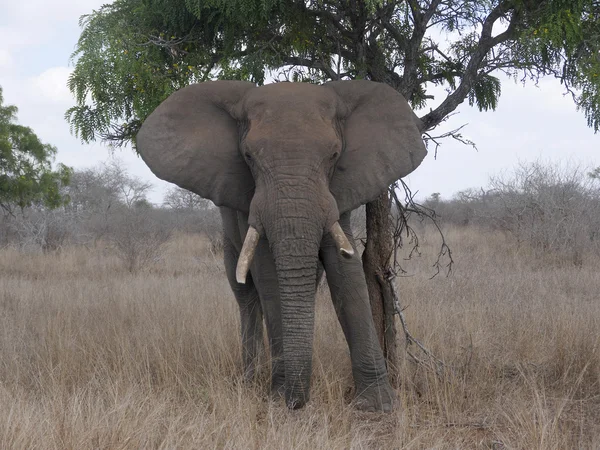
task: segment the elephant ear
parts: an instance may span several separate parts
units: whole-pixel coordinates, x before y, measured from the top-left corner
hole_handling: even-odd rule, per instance
[[[421,162],[427,154],[420,132],[420,122],[402,95],[386,84],[360,80],[355,81],[337,81],[328,83],[324,86],[335,91],[341,101],[340,112],[344,142],[344,149],[338,161],[330,183],[330,189],[337,201],[340,213],[354,209],[363,204],[373,200],[385,190],[389,185],[413,171]]]
[[[247,212],[254,190],[254,179],[239,150],[238,123],[232,114],[246,93],[255,87],[254,83],[235,81],[213,81],[188,86],[174,93],[161,103],[151,115],[146,119],[136,137],[136,147],[142,158],[156,176],[211,200],[218,206],[225,206]]]

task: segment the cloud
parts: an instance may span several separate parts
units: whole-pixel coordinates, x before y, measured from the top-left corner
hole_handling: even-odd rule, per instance
[[[77,25],[80,16],[91,12],[106,3],[106,0],[57,0],[53,1],[41,0],[22,0],[2,3],[2,22],[0,26],[0,42],[10,43],[11,48],[22,49],[34,46],[47,44],[52,38],[61,32],[61,27]]]
[[[12,103],[19,107],[19,116],[21,120],[26,119],[33,121],[43,121],[53,116],[58,116],[62,118],[65,110],[74,103],[66,84],[72,68],[60,66],[49,68],[37,75],[26,77],[20,77],[15,74],[8,76],[0,76],[0,84],[3,88],[7,103]]]
[[[0,48],[0,71],[9,71],[13,70],[14,66],[14,60],[9,50]]]
[[[75,103],[66,85],[73,68],[67,67],[68,60],[80,33],[78,22],[81,15],[88,14],[108,2],[104,0],[24,0],[10,2],[0,0],[2,4],[0,19],[0,85],[3,89],[5,103],[19,107],[18,118],[19,123],[31,127],[42,141],[56,146],[58,150],[57,161],[78,168],[91,167],[109,158],[108,148],[99,144],[83,145],[70,133],[69,125],[64,119],[64,112]],[[151,181],[157,187],[150,195],[151,201],[160,202],[167,183],[157,179],[135,153],[129,149],[118,153],[129,173]]]
[[[47,103],[54,103],[58,105],[69,105],[73,103],[71,94],[67,86],[67,81],[73,69],[66,67],[53,67],[30,79],[26,83],[31,86],[32,94],[40,101]]]
[[[66,22],[78,17],[100,7],[107,2],[104,0],[57,0],[50,2],[46,0],[29,0],[25,1],[15,1],[3,6],[4,22],[45,21],[50,25],[54,25],[61,22]]]
[[[520,161],[525,163],[541,160],[550,163],[562,163],[572,160],[594,167],[600,165],[600,157],[598,153],[598,137],[587,127],[583,114],[577,111],[571,97],[563,95],[564,89],[556,79],[543,79],[538,85],[514,83],[511,79],[502,78],[502,94],[497,111],[481,112],[465,103],[459,106],[459,113],[433,131],[434,135],[468,124],[461,132],[477,144],[477,150],[449,139],[443,141],[438,151],[438,158],[434,159],[434,146],[430,146],[430,153],[422,165],[409,178],[411,189],[420,191],[419,198],[423,198],[433,192],[441,192],[444,197],[448,198],[458,191],[472,187],[476,188],[487,185],[489,176],[504,171],[511,172]]]

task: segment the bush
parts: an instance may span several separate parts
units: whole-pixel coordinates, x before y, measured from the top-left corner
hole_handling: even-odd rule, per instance
[[[120,214],[116,214],[111,222],[109,240],[114,247],[126,270],[131,273],[136,273],[141,269],[159,258],[161,249],[170,237],[171,229],[155,219],[152,208],[139,207],[130,209],[122,209]]]
[[[219,209],[214,206],[210,200],[204,199],[190,191],[174,186],[168,190],[163,199],[163,204],[171,213],[174,219],[176,230],[188,233],[200,233],[205,235],[208,239],[210,243],[210,250],[213,256],[222,252],[224,246],[222,224]]]
[[[496,230],[501,230],[511,235],[519,245],[527,244],[540,255],[547,252],[558,252],[563,255],[568,255],[574,264],[581,264],[583,256],[587,251],[598,251],[600,244],[598,238],[600,234],[600,183],[580,167],[567,167],[536,162],[531,164],[520,164],[512,174],[492,177],[488,189],[462,191],[451,202],[440,202],[436,208],[443,221],[461,225],[473,224]]]
[[[73,213],[62,209],[50,210],[43,206],[27,208],[13,215],[5,213],[0,219],[0,246],[15,246],[26,252],[44,252],[59,251],[67,244],[74,243],[78,225],[77,219]]]

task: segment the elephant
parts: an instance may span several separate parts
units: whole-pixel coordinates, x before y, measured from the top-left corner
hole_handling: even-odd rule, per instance
[[[271,354],[271,393],[283,396],[289,409],[302,408],[309,399],[313,344],[316,285],[319,267],[323,266],[335,309],[349,348],[356,395],[354,402],[358,410],[391,412],[397,400],[390,382],[370,311],[366,281],[350,228],[350,211],[376,198],[392,183],[416,169],[427,154],[421,135],[421,123],[403,97],[388,85],[365,80],[327,82],[322,85],[282,82],[260,86],[244,81],[210,81],[189,85],[172,94],[147,117],[136,136],[136,150],[155,175],[210,200],[220,208],[225,236],[224,261],[227,277],[239,306],[241,321],[242,357],[246,377],[252,380],[263,339],[263,315]]]

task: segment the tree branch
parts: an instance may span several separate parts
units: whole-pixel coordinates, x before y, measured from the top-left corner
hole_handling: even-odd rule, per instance
[[[401,82],[400,91],[406,99],[410,101],[419,84],[417,77],[418,65],[421,45],[427,29],[427,24],[431,19],[442,0],[431,0],[431,2],[425,11],[421,11],[416,0],[410,0],[409,4],[412,12],[414,24],[413,32],[405,50],[404,69]]]
[[[493,9],[483,23],[481,35],[477,45],[473,52],[465,71],[460,84],[455,91],[451,94],[435,109],[421,118],[426,131],[438,125],[449,113],[455,110],[457,106],[463,102],[472,88],[479,74],[479,70],[488,52],[495,46],[511,38],[514,34],[516,27],[518,15],[511,3],[513,3],[505,0]],[[494,22],[513,9],[513,14],[511,20],[507,29],[503,32],[494,37],[491,36]]]
[[[300,57],[294,56],[287,56],[282,59],[283,63],[287,65],[298,66],[302,66],[310,69],[314,69],[323,71],[330,79],[339,81],[340,77],[336,71],[322,59],[319,61],[307,58]]]
[[[338,16],[332,12],[324,9],[314,10],[306,8],[305,10],[308,15],[318,18],[322,18],[326,19],[328,23],[334,26],[344,37],[348,38],[352,38],[352,33],[348,30],[342,25],[342,17]]]
[[[450,131],[444,133],[438,136],[432,136],[428,133],[424,133],[424,142],[427,144],[429,140],[435,144],[434,155],[434,159],[436,159],[438,150],[441,144],[438,140],[444,139],[450,137],[458,141],[464,145],[468,145],[472,147],[477,151],[477,147],[475,143],[469,139],[464,137],[460,132],[467,124],[464,124],[459,127]]]

